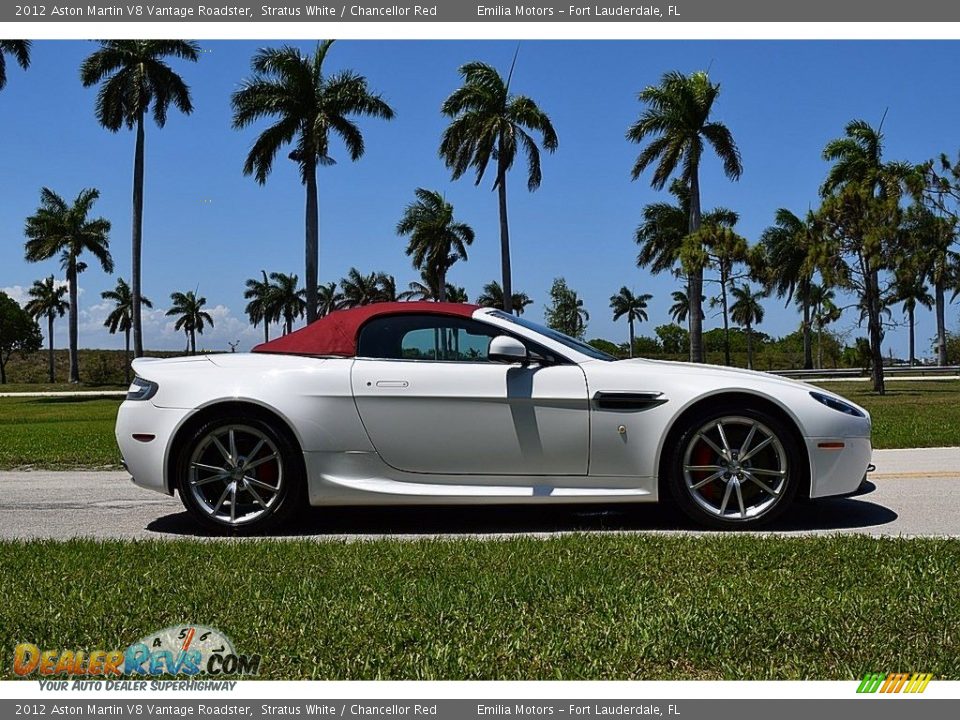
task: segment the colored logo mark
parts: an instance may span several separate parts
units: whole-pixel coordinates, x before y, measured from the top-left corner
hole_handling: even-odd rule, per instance
[[[932,678],[932,673],[866,673],[857,689],[856,693],[923,693]]]

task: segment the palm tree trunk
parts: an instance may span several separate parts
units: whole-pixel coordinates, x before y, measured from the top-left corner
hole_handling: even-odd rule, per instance
[[[947,353],[945,323],[945,282],[941,279],[935,283],[935,308],[937,331],[938,359],[938,366],[944,366],[947,364]]]
[[[130,337],[131,331],[129,327],[125,331],[125,376],[127,384],[131,383],[130,372],[131,367],[130,350]]]
[[[729,367],[731,364],[729,334],[729,321],[727,291],[727,271],[721,267],[721,297],[724,326],[724,343],[725,365]]]
[[[440,302],[446,302],[446,270],[442,268],[437,271],[438,278],[437,301]]]
[[[264,341],[265,343],[269,342],[269,322],[265,316],[264,321]]]
[[[71,258],[68,268],[67,275],[70,299],[69,318],[69,383],[79,383],[78,346],[78,284],[76,258]]]
[[[190,339],[191,355],[196,355],[196,334],[195,330],[191,329],[190,332]]]
[[[817,369],[823,369],[823,345],[822,341],[823,321],[822,316],[817,325]]]
[[[316,162],[311,158],[305,162],[304,170],[306,191],[305,232],[305,270],[306,308],[307,324],[311,323],[317,319],[318,257],[319,250],[318,243],[318,194],[316,178]]]
[[[501,250],[502,283],[503,299],[503,308],[505,312],[512,313],[512,280],[507,209],[506,167],[501,153],[501,157],[498,161],[498,175],[497,182],[498,192]],[[503,139],[501,136],[499,145],[502,146]]]
[[[144,170],[144,146],[145,138],[143,112],[137,117],[137,127],[134,170],[133,195],[131,291],[132,299],[132,320],[134,339],[134,350],[136,357],[142,357],[144,353],[141,314],[141,270],[142,248],[143,200]]]
[[[911,304],[908,308],[909,340],[909,364],[911,367],[915,365],[915,307]]]
[[[803,369],[813,369],[811,334],[810,305],[809,300],[810,284],[810,280],[803,280],[801,287],[801,298],[803,314],[802,330],[804,359],[803,364]]]
[[[635,338],[634,323],[633,319],[628,317],[629,333],[629,357],[632,358],[634,357],[634,346]]]
[[[879,282],[877,270],[871,270],[866,273],[866,298],[868,309],[868,321],[870,352],[872,364],[871,373],[873,384],[873,390],[881,395],[885,393],[882,351],[881,345],[883,336],[880,319],[879,288]]]
[[[701,300],[703,284],[703,268],[697,268],[688,277],[688,289],[690,344],[690,361],[696,363],[702,363],[704,358],[703,353],[703,345],[702,304]],[[700,229],[701,221],[700,192],[698,174],[698,168],[696,164],[691,170],[690,189],[690,211],[688,229],[691,234]]]
[[[747,340],[747,365],[748,369],[753,370],[753,359],[752,336],[752,325],[749,323],[746,324]]]
[[[49,381],[52,385],[55,381],[55,367],[54,344],[54,338],[53,334],[54,326],[54,315],[52,312],[48,314],[48,338],[49,354],[48,358],[49,370]]]

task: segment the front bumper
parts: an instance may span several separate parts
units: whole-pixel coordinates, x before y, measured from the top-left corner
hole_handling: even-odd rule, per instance
[[[190,411],[181,409],[160,408],[148,401],[125,401],[120,406],[115,429],[116,439],[126,468],[131,474],[135,484],[144,488],[172,495],[173,489],[165,476],[170,442]]]
[[[811,488],[810,497],[815,498],[850,494],[858,489],[866,473],[871,460],[872,450],[870,437],[816,437],[805,439],[811,467]],[[842,443],[842,447],[836,446]]]

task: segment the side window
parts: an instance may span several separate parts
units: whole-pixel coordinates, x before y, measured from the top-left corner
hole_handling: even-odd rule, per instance
[[[488,362],[487,352],[490,340],[498,334],[498,330],[469,319],[434,315],[411,315],[407,316],[389,316],[375,319],[369,322],[361,329],[358,341],[358,355],[362,357],[455,362]]]

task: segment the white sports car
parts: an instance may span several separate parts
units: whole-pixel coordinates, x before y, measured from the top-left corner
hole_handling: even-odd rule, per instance
[[[854,493],[865,474],[871,455],[869,413],[834,394],[772,375],[713,366],[643,360],[617,360],[580,341],[502,311],[463,304],[408,302],[376,304],[333,313],[298,331],[258,346],[251,353],[136,360],[136,377],[119,412],[115,433],[126,465],[137,485],[171,495],[176,491],[190,514],[209,528],[260,532],[283,525],[303,505],[474,504],[650,502],[670,498],[697,522],[720,528],[749,527],[775,518],[798,496],[816,498]]]

